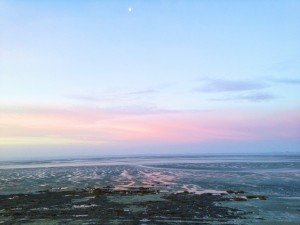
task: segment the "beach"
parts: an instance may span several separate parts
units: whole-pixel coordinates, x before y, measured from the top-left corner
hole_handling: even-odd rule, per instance
[[[299,190],[300,162],[298,156],[199,156],[149,157],[117,157],[96,159],[13,162],[2,162],[0,166],[0,223],[5,224],[173,224],[298,224],[299,218]]]

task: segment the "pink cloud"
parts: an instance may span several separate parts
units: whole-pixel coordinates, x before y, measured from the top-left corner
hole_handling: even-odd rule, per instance
[[[223,140],[230,141],[266,140],[280,138],[299,138],[300,117],[298,112],[285,112],[273,114],[266,113],[262,114],[234,112],[229,113],[192,111],[153,113],[148,114],[144,113],[126,112],[122,111],[83,107],[70,107],[66,108],[38,106],[22,106],[20,110],[0,110],[0,133],[1,137],[12,138],[33,138],[50,137],[60,139],[65,139],[77,141],[82,141],[88,144],[98,143],[99,141],[114,145],[123,142],[131,143],[140,142],[148,143],[151,142],[166,143],[191,144]]]

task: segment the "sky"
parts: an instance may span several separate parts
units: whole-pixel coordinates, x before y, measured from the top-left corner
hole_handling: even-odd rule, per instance
[[[139,154],[217,154],[236,153],[243,154],[300,152],[300,1],[294,0],[188,0],[160,0],[147,1],[137,0],[111,1],[79,0],[72,1],[62,0],[0,0],[0,159],[21,158],[39,158]]]

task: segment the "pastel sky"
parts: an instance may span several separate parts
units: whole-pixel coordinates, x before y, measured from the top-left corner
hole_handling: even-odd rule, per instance
[[[75,1],[59,0],[50,1],[26,0],[0,0],[0,160],[9,158],[66,157],[135,154],[239,153],[244,154],[278,152],[300,152],[300,0],[227,0],[160,0],[146,1],[138,0],[110,1],[82,0]]]

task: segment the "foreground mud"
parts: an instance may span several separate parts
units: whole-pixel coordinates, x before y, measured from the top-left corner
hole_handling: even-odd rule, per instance
[[[198,195],[186,192],[178,193],[161,193],[158,189],[145,187],[133,187],[126,190],[116,190],[112,187],[106,187],[102,188],[91,188],[70,191],[64,190],[49,190],[28,194],[0,195],[0,220],[4,224],[110,224],[172,224],[176,223],[191,224],[209,224],[213,223],[222,224],[228,224],[238,218],[242,218],[245,213],[239,210],[221,206],[219,202],[235,200],[234,198],[224,194],[220,195],[206,194]]]

